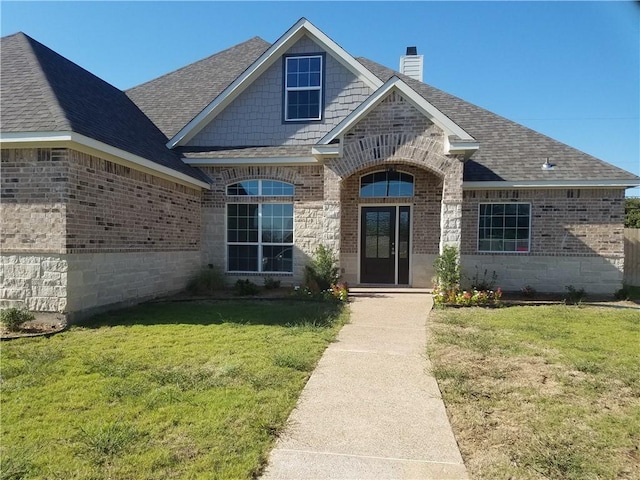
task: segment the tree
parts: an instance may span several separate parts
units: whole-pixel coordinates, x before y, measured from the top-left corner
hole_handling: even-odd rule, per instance
[[[632,198],[634,197],[630,197],[625,199],[625,228],[640,228],[640,197]]]

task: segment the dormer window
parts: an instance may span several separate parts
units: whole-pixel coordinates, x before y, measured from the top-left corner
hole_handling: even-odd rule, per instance
[[[285,121],[305,121],[322,120],[322,103],[323,55],[307,55],[305,56],[297,56],[285,57]]]

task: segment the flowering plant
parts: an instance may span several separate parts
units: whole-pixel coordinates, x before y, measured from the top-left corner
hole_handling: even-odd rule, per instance
[[[494,290],[461,290],[457,288],[445,289],[435,286],[433,290],[434,299],[434,303],[439,306],[486,306],[495,307],[501,305],[502,292],[500,288]]]

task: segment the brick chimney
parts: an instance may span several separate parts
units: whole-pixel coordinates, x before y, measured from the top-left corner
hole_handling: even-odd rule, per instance
[[[400,57],[400,72],[410,77],[419,81],[423,81],[423,55],[417,55],[417,47],[413,46],[411,47],[407,47],[406,54]]]

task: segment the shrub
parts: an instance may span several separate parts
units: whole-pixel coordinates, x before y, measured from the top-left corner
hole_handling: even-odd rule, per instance
[[[193,276],[187,285],[187,289],[190,293],[198,295],[205,295],[223,289],[225,286],[225,281],[223,272],[219,267],[210,264],[209,266],[201,269],[198,273]]]
[[[337,259],[332,249],[319,245],[315,252],[314,258],[309,264],[305,266],[305,282],[307,287],[313,291],[325,291],[338,283],[340,277],[339,268],[337,265]]]
[[[526,298],[533,298],[536,296],[537,292],[534,288],[529,285],[527,285],[521,289],[521,294]]]
[[[572,285],[566,285],[567,294],[565,296],[565,303],[570,304],[580,304],[586,295],[584,288],[577,289]]]
[[[260,290],[258,286],[254,283],[247,279],[244,280],[238,279],[234,286],[234,291],[237,295],[241,296],[245,296],[256,295]]]
[[[460,288],[460,268],[457,248],[450,246],[445,246],[442,253],[436,257],[434,264],[437,286],[445,291],[456,290]]]
[[[480,277],[479,270],[476,265],[476,273],[472,280],[472,289],[479,290],[486,290],[490,291],[495,289],[497,278],[497,273],[493,270],[491,277],[487,278],[488,271],[486,268],[481,279]]]
[[[24,308],[11,307],[0,311],[0,323],[8,330],[14,332],[19,331],[21,325],[25,322],[30,321],[35,319],[35,315]]]
[[[281,283],[282,282],[271,277],[267,277],[265,278],[264,279],[264,285],[265,289],[270,290],[276,289],[280,287]]]

